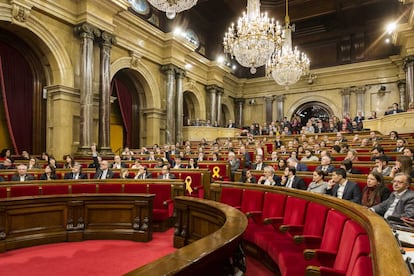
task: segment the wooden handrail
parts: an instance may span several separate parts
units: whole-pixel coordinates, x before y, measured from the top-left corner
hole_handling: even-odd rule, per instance
[[[146,275],[216,275],[208,273],[219,268],[216,264],[221,264],[229,259],[240,242],[243,234],[247,226],[247,218],[238,210],[227,205],[212,201],[194,198],[184,197],[176,197],[175,204],[188,219],[188,235],[185,239],[186,241],[197,240],[172,253],[151,263],[125,274],[129,276]],[[203,230],[191,228],[192,225],[197,228],[196,221],[202,221],[203,225],[198,225]],[[209,230],[218,227],[218,230],[210,232]],[[183,238],[176,234],[175,239]],[[202,238],[198,237],[202,233]]]

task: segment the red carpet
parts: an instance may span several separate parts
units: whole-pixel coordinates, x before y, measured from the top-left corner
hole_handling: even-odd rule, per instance
[[[0,254],[0,276],[20,276],[24,275],[37,276],[49,276],[53,275],[66,276],[77,276],[92,275],[109,276],[122,275],[132,270],[145,264],[175,251],[172,246],[173,228],[163,233],[154,233],[152,242],[145,243],[139,243],[130,241],[114,240],[97,241],[93,240],[89,241],[51,244],[15,250]],[[262,276],[273,275],[255,259],[251,258],[247,258],[247,271],[246,275]]]

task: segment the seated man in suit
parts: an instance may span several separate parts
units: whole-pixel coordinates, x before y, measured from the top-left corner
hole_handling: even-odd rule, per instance
[[[176,178],[175,175],[170,173],[170,169],[168,165],[164,165],[162,168],[161,173],[162,174],[157,177],[160,179],[174,179]]]
[[[347,174],[362,174],[362,172],[360,170],[353,168],[353,164],[351,160],[347,159],[346,159],[342,161],[340,167],[346,170]]]
[[[387,219],[389,216],[401,218],[414,218],[414,191],[411,190],[410,187],[412,179],[409,175],[402,173],[397,173],[392,182],[393,186],[393,191],[388,199],[370,208],[373,211]]]
[[[83,173],[82,172],[82,168],[80,163],[76,162],[72,168],[70,173],[66,173],[64,176],[64,179],[75,179],[73,180],[82,179],[87,179],[87,175]]]
[[[330,157],[327,155],[321,157],[321,162],[319,166],[317,166],[316,170],[320,170],[326,173],[330,173],[334,171],[335,169],[336,168],[332,165],[331,164],[331,157]]]
[[[21,164],[17,166],[17,172],[16,174],[12,176],[11,181],[22,181],[20,182],[26,181],[35,180],[34,176],[30,174],[27,174],[27,166],[23,164]]]
[[[114,169],[118,169],[125,168],[128,166],[123,162],[121,161],[121,157],[119,155],[115,155],[114,158],[114,162],[113,162],[111,167]]]
[[[305,181],[300,177],[296,176],[296,169],[292,166],[287,166],[284,171],[284,175],[282,176],[281,185],[281,186],[285,186],[287,188],[293,188],[297,189],[306,190],[307,188]]]
[[[95,174],[94,179],[109,179],[113,178],[113,171],[109,169],[109,165],[107,160],[103,160],[100,164],[100,166],[98,170],[97,170]]]
[[[0,164],[0,169],[6,169],[4,170],[11,169],[15,169],[15,167],[12,160],[8,158],[6,158],[4,159],[2,164]]]
[[[295,168],[297,172],[298,171],[307,171],[307,165],[303,163],[299,163],[297,159],[293,157],[291,157],[287,159],[287,162],[288,166],[291,166]]]
[[[245,146],[241,146],[239,150],[239,154],[243,156],[242,157],[244,162],[244,167],[246,168],[250,168],[251,166],[251,159],[250,155],[247,151]]]
[[[240,165],[240,160],[236,157],[234,151],[233,153],[232,151],[228,153],[228,161],[230,165],[230,177],[233,182],[234,180],[234,176],[235,172],[239,169]]]
[[[264,169],[264,176],[261,176],[258,181],[257,183],[259,184],[275,186],[280,186],[281,184],[281,178],[275,174],[275,171],[273,167],[271,166],[266,166]]]
[[[138,168],[138,172],[135,177],[135,179],[148,179],[152,178],[152,174],[148,172],[147,167],[145,166],[139,165]]]
[[[265,166],[266,166],[263,162],[263,156],[261,155],[256,155],[256,163],[251,166],[252,169],[255,170],[264,170]]]
[[[326,195],[327,194],[343,199],[351,201],[355,203],[361,204],[362,197],[361,190],[357,183],[350,181],[346,178],[347,176],[345,169],[339,168],[333,171],[332,175],[332,179],[328,182],[328,186],[326,191]]]

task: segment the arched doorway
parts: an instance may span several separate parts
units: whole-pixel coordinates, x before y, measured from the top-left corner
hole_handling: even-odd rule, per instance
[[[305,125],[310,118],[316,118],[321,120],[325,123],[327,123],[330,117],[332,117],[334,114],[332,110],[327,104],[317,101],[311,101],[304,104],[303,104],[296,109],[292,116],[299,116],[301,119],[301,125]]]
[[[199,114],[197,114],[197,111],[200,110],[199,105],[199,103],[196,96],[193,92],[189,91],[185,91],[183,94],[183,125],[193,125],[196,120],[199,119]]]
[[[39,154],[46,149],[46,100],[42,90],[46,85],[45,67],[39,56],[39,51],[32,48],[34,46],[27,43],[19,37],[12,33],[2,29],[0,33],[0,59],[1,63],[0,78],[3,85],[0,88],[1,105],[0,110],[0,136],[4,137],[0,143],[2,147],[14,149],[16,155],[25,150],[32,154]]]
[[[129,146],[131,148],[140,148],[140,135],[141,133],[140,124],[142,105],[143,89],[135,75],[136,73],[128,69],[124,69],[116,73],[111,83],[112,90],[111,97],[111,147],[114,152],[116,152],[125,146]]]

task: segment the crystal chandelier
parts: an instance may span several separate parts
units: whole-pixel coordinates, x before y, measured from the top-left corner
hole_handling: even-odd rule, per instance
[[[260,14],[260,0],[247,0],[247,13],[244,12],[242,16],[238,21],[236,26],[232,23],[224,37],[223,43],[224,47],[224,52],[230,54],[232,58],[235,57],[239,64],[245,67],[250,67],[250,72],[255,75],[256,71],[256,68],[265,64],[275,50],[281,44],[281,27],[273,18],[269,19],[266,14]]]
[[[166,12],[166,18],[171,19],[175,18],[176,14],[185,10],[187,10],[196,5],[197,1],[198,0],[147,0],[151,5],[155,7],[155,8],[164,12]]]
[[[290,25],[290,20],[288,14],[288,0],[286,0],[286,10],[285,25],[282,36],[283,40],[282,47],[278,49],[273,53],[266,66],[266,71],[267,75],[271,74],[273,78],[278,84],[286,87],[286,90],[290,84],[291,85],[295,83],[299,80],[302,75],[306,75],[309,70],[310,62],[306,55],[306,54],[300,52],[296,46],[293,50],[292,43],[291,33],[293,28],[295,27]]]

